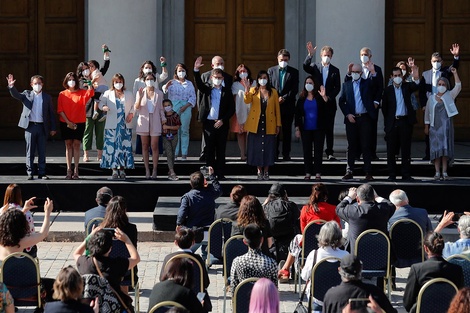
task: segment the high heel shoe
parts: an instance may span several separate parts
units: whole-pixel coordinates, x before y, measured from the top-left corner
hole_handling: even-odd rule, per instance
[[[65,178],[67,180],[71,180],[72,178],[72,171],[73,170],[69,169],[67,170],[67,174]]]
[[[152,177],[150,177],[154,180],[158,179],[157,178],[157,171],[155,168],[152,172]]]
[[[147,169],[146,172],[145,178],[148,180],[151,178],[150,170]]]
[[[79,179],[78,168],[76,168],[72,177],[73,180],[77,180]]]

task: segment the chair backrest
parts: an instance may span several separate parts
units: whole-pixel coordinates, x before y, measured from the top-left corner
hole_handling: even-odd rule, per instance
[[[306,258],[311,251],[318,249],[318,241],[317,236],[319,233],[321,228],[327,221],[319,219],[318,220],[314,220],[308,223],[306,227],[304,228],[302,236],[302,250],[301,254],[300,265],[303,267]]]
[[[423,232],[418,223],[410,219],[400,219],[391,226],[389,231],[391,244],[396,260],[394,266],[398,268],[410,267],[412,264],[424,262],[423,236]]]
[[[454,283],[447,279],[443,278],[434,278],[425,283],[421,288],[418,295],[417,302],[416,313],[420,313],[421,312],[426,313],[430,312],[437,313],[446,313],[453,298],[458,291],[458,289]]]
[[[340,259],[335,257],[329,257],[321,260],[316,263],[313,268],[311,274],[310,283],[311,281],[310,294],[310,302],[314,298],[318,300],[323,301],[325,295],[328,290],[332,287],[339,285],[341,282],[341,277],[338,271],[340,264]]]
[[[171,261],[180,258],[185,258],[190,259],[193,263],[193,285],[192,289],[196,295],[199,292],[204,292],[204,285],[203,278],[204,280],[203,264],[200,263],[197,258],[192,255],[188,253],[181,253],[175,255],[169,259],[165,266],[165,269]]]
[[[102,222],[105,219],[101,217],[97,217],[92,219],[87,223],[86,228],[86,236],[87,236],[92,232],[93,228],[93,226],[99,226]]]
[[[447,261],[451,263],[456,264],[462,267],[462,269],[464,277],[464,284],[466,287],[470,287],[470,257],[467,256],[462,254],[456,254],[458,255],[453,255],[448,258],[447,257]]]
[[[125,258],[129,258],[130,256],[129,252],[124,242],[121,241],[116,239],[113,239],[111,253],[110,251],[109,257],[113,258],[120,257]],[[121,283],[122,286],[130,286],[135,287],[136,283],[135,281],[135,277],[134,273],[135,267],[126,273],[125,277],[122,282]],[[131,279],[127,278],[126,277],[131,277],[129,278]]]
[[[41,281],[40,276],[39,263],[28,254],[21,252],[17,252],[9,255],[5,258],[1,264],[0,271],[0,281],[5,284],[13,298],[16,306],[36,306],[41,307],[41,292],[40,287]]]
[[[100,310],[98,311],[108,313],[121,312],[121,305],[119,301],[112,290],[107,279],[98,275],[94,274],[84,274],[82,276],[84,287],[82,298],[82,302],[90,302],[98,296],[98,301]]]
[[[226,287],[230,284],[228,279],[230,275],[231,268],[233,261],[236,257],[244,254],[248,252],[248,247],[243,241],[244,235],[237,235],[229,238],[224,247],[224,264],[223,268],[224,274],[224,282]]]
[[[388,278],[390,273],[390,241],[385,233],[377,229],[370,229],[361,233],[356,239],[355,250],[354,254],[362,261],[363,267],[363,271],[370,270],[382,270],[386,272],[385,278]]]
[[[227,218],[222,218],[213,222],[209,228],[208,235],[208,243],[207,250],[208,256],[206,260],[207,265],[210,266],[211,262],[210,256],[212,255],[221,261],[223,253],[223,249],[225,242],[231,237],[232,221]]]
[[[153,306],[149,312],[150,313],[163,313],[167,312],[170,308],[174,307],[179,308],[186,310],[186,309],[184,306],[177,302],[173,301],[162,301],[164,302],[160,302]]]
[[[238,284],[234,292],[232,299],[232,312],[235,313],[239,312],[244,313],[249,311],[249,308],[251,293],[254,285],[259,278],[247,278]]]

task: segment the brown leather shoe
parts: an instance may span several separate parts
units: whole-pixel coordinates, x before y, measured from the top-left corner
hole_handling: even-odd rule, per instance
[[[367,173],[366,172],[365,180],[370,181],[374,180],[373,176]]]
[[[353,175],[353,173],[348,171],[343,177],[342,180],[350,180],[354,178]]]

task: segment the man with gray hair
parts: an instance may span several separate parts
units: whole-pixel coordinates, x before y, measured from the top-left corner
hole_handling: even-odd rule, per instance
[[[341,276],[342,281],[340,285],[330,288],[325,295],[323,305],[323,312],[332,313],[342,312],[343,308],[349,303],[349,299],[358,298],[369,298],[370,295],[386,313],[398,311],[393,307],[383,291],[379,288],[373,285],[362,282],[362,263],[358,257],[351,254],[344,256],[341,260],[338,270]],[[367,305],[363,302],[364,307]]]
[[[99,205],[95,207],[86,211],[85,214],[85,219],[84,223],[85,229],[86,230],[88,222],[94,218],[98,218],[99,217],[103,218],[105,214],[106,210],[106,207],[108,203],[113,196],[113,193],[111,189],[105,186],[99,189],[96,194],[96,198],[95,201]]]
[[[470,212],[465,212],[458,220],[457,228],[460,235],[460,239],[455,242],[446,242],[443,252],[443,257],[447,258],[452,255],[459,254],[464,254],[470,257]],[[442,219],[438,225],[435,230],[436,233],[441,233],[442,229],[454,223],[455,212],[450,212],[444,211]]]
[[[395,206],[396,210],[395,212],[388,222],[388,229],[390,230],[391,226],[397,221],[405,218],[410,219],[418,223],[422,230],[424,235],[428,232],[433,230],[431,222],[425,209],[412,207],[409,202],[406,192],[400,189],[396,189],[390,194],[389,199]]]

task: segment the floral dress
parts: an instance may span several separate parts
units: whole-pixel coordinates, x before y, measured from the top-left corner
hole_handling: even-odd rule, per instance
[[[0,283],[0,312],[5,312],[6,308],[13,303],[13,299],[6,286],[2,283]]]
[[[132,150],[132,130],[126,127],[125,117],[124,102],[116,98],[117,118],[117,125],[115,129],[105,129],[105,138],[103,154],[100,166],[101,168],[120,169],[125,169],[134,168],[134,160]]]

